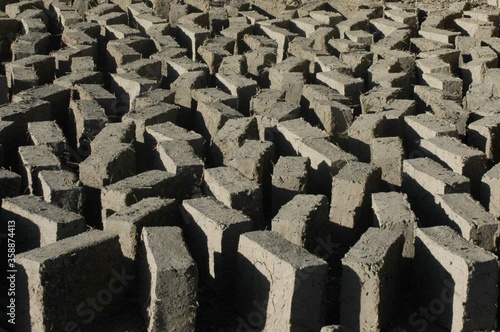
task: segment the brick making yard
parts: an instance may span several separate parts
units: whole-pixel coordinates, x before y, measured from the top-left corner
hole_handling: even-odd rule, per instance
[[[0,331],[53,332],[470,332],[500,331],[499,259],[500,239],[500,0],[462,2],[441,0],[408,1],[314,0],[172,0],[0,0],[0,235],[2,282]]]

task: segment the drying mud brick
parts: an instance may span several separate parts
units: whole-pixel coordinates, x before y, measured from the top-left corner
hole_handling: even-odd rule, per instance
[[[359,236],[365,232],[371,225],[371,194],[378,191],[380,185],[381,173],[381,169],[374,165],[357,162],[351,162],[333,177],[332,185],[330,215],[330,220],[333,225],[336,241],[343,243],[355,243]]]
[[[103,219],[125,207],[133,204],[145,198],[151,197],[170,198],[174,198],[176,191],[175,185],[176,179],[174,175],[165,171],[155,170],[151,170],[124,179],[115,183],[102,188],[101,193],[102,213]]]
[[[383,137],[387,127],[387,121],[383,113],[378,113],[376,114],[362,114],[355,119],[348,131],[348,146],[351,153],[357,157],[359,161],[366,162],[370,162],[371,146],[374,138]]]
[[[256,81],[253,80],[240,75],[227,75],[216,73],[216,79],[218,87],[222,90],[238,98],[238,111],[245,115],[249,115],[249,104],[252,97],[256,94],[258,85]]]
[[[444,219],[444,223],[457,231],[464,238],[470,242],[482,248],[492,252],[497,252],[497,243],[499,235],[500,221],[484,209],[479,202],[474,200],[469,194],[463,193],[456,193],[454,194],[445,194],[437,196],[437,201],[446,216]]]
[[[38,173],[38,177],[40,182],[40,187],[41,195],[45,201],[51,203],[64,209],[78,213],[83,212],[84,200],[84,196],[82,187],[78,182],[78,178],[76,174],[70,171],[64,170],[43,170]]]
[[[118,234],[121,248],[123,255],[127,260],[127,264],[136,263],[139,256],[139,249],[141,242],[141,232],[144,227],[161,226],[178,226],[180,222],[177,209],[178,205],[174,199],[164,199],[153,197],[145,198],[138,202],[129,206],[125,207],[107,218],[103,219],[103,230],[110,233]]]
[[[496,165],[487,172],[483,176],[481,184],[481,202],[486,209],[493,215],[497,218],[500,218],[500,166]]]
[[[85,231],[85,221],[82,216],[72,212],[64,210],[54,205],[44,201],[39,197],[28,195],[24,195],[11,198],[5,198],[2,202],[2,219],[5,223],[9,220],[15,220],[18,234],[16,234],[17,250],[22,252],[53,243],[62,239],[76,235]]]
[[[214,196],[217,200],[229,207],[240,211],[244,214],[248,216],[256,223],[256,227],[260,227],[262,220],[262,192],[257,182],[250,180],[236,170],[230,167],[218,167],[204,170],[203,178],[204,182],[204,193]]]
[[[271,178],[272,168],[272,163],[274,159],[274,146],[273,142],[253,140],[246,140],[240,148],[232,155],[232,159],[228,163],[228,165],[236,169],[246,177],[257,182],[265,187],[264,189],[269,189]]]
[[[327,197],[322,195],[310,195],[298,194],[286,204],[282,206],[278,213],[272,220],[272,230],[276,232],[289,241],[304,248],[315,255],[320,249],[321,238],[324,241],[329,231],[329,206]]]
[[[274,166],[272,177],[272,205],[273,215],[277,213],[280,208],[291,200],[296,196],[300,194],[306,194],[308,185],[308,175],[310,167],[310,162],[308,158],[303,157],[281,156]]]
[[[209,140],[214,137],[229,119],[237,118],[241,118],[244,116],[234,109],[221,102],[211,102],[207,103],[203,102],[198,102],[198,103],[195,115],[195,130],[202,135],[205,139]]]
[[[481,178],[486,171],[486,163],[487,159],[484,153],[468,146],[462,143],[457,139],[450,137],[443,136],[429,139],[425,139],[421,141],[420,148],[432,159],[445,165],[457,173],[465,176],[469,178],[471,183],[471,192],[475,197],[479,197],[480,185]]]
[[[214,165],[218,166],[227,164],[240,147],[244,144],[246,140],[254,139],[255,140],[259,138],[256,118],[251,118],[245,117],[241,118],[228,119],[224,125],[217,133],[214,137],[211,143],[211,153]]]
[[[90,156],[81,163],[79,167],[79,177],[84,185],[94,188],[100,188],[119,181],[128,177],[136,173],[136,155],[132,144],[114,143],[109,142],[108,144],[95,145]]]
[[[57,170],[61,168],[60,160],[57,157],[48,146],[41,145],[39,146],[20,146],[18,151],[19,153],[19,167],[21,175],[23,179],[23,184],[22,186],[24,192],[35,194],[39,194],[40,188],[38,177],[38,173],[42,170]]]
[[[125,144],[131,144],[135,139],[135,127],[134,123],[120,122],[122,123],[108,123],[91,142],[91,148],[94,149],[98,148],[100,146],[104,146],[108,144],[117,144],[121,143]]]
[[[36,122],[28,123],[28,130],[29,140],[33,145],[38,146],[46,146],[50,148],[56,155],[61,156],[67,149],[67,144],[66,139],[62,131],[56,123],[51,121],[43,121],[41,122]]]
[[[383,138],[377,138],[372,141],[371,148],[371,163],[381,168],[382,174],[381,178],[392,188],[397,188],[401,186],[402,176],[402,165],[404,157],[404,151],[402,141],[399,137],[387,137]]]
[[[131,276],[123,275],[122,264],[122,257],[117,236],[98,230],[93,230],[22,254],[17,256],[19,274],[20,296],[18,324],[24,330],[42,330],[53,329],[62,330],[83,327],[88,323],[88,315],[79,315],[76,308],[91,310],[86,301],[90,297],[91,299],[112,297],[115,305],[120,302],[120,294],[129,283]],[[114,305],[104,307],[102,312],[94,314],[98,317],[106,317]],[[65,282],[61,282],[58,277],[64,275]],[[66,301],[59,301],[64,297]]]
[[[204,197],[184,200],[180,208],[183,219],[182,226],[185,231],[187,245],[197,265],[200,277],[224,296],[232,298],[236,281],[237,263],[237,254],[240,235],[254,230],[254,222],[248,217],[236,210],[229,208],[222,203],[210,197]]]
[[[495,115],[487,116],[479,120],[470,123],[468,127],[468,142],[470,145],[478,148],[486,154],[486,157],[496,163],[500,162],[500,113]]]
[[[414,287],[414,293],[421,306],[427,308],[439,308],[440,315],[434,316],[437,323],[450,330],[463,330],[494,329],[496,325],[496,303],[498,295],[498,275],[497,258],[485,250],[470,243],[446,226],[417,229],[415,241],[415,264],[416,268],[413,273]],[[439,306],[434,303],[439,302]]]
[[[185,331],[195,330],[197,304],[196,293],[198,278],[198,270],[184,242],[181,229],[177,227],[144,227],[142,233],[141,263],[144,272],[140,280],[140,289],[142,309],[147,322],[147,331],[168,331],[176,328]]]
[[[404,234],[405,239],[402,256],[408,258],[412,258],[414,255],[414,233],[417,226],[417,218],[413,212],[405,194],[394,192],[390,192],[386,193],[372,193],[372,207],[374,219],[373,227],[400,232]]]
[[[392,320],[395,311],[398,307],[398,302],[401,281],[398,272],[401,265],[401,260],[404,242],[404,238],[401,232],[385,229],[371,228],[366,231],[358,242],[353,246],[342,260],[342,276],[340,300],[340,321],[342,325],[349,326],[358,331],[375,331],[385,329]]]
[[[435,116],[429,113],[425,113],[412,116],[408,116],[404,117],[404,143],[406,148],[411,152],[418,148],[421,140],[442,136],[449,136],[458,138],[458,134],[455,128],[451,124],[444,120],[436,118]]]
[[[84,156],[88,156],[91,152],[90,147],[90,143],[108,123],[108,120],[105,114],[105,110],[101,107],[97,101],[93,100],[72,100],[70,103],[70,108],[69,123],[68,127],[71,134],[68,138],[70,144],[78,149],[78,152]]]
[[[435,220],[439,220],[439,215],[436,219],[436,214],[438,213],[436,199],[439,194],[460,193],[470,193],[470,180],[466,177],[450,170],[444,167],[438,163],[428,158],[418,158],[416,159],[410,159],[403,161],[403,165],[402,192],[408,195],[409,200],[415,213],[419,219],[422,226],[434,226]]]
[[[286,240],[277,233],[272,231],[258,231],[243,234],[240,238],[238,253],[238,269],[236,306],[241,316],[246,317],[254,329],[275,330],[292,330],[297,327],[314,330],[319,329],[323,324],[323,300],[328,268],[326,262],[316,257],[300,247]]]
[[[201,135],[196,132],[187,130],[171,122],[165,122],[163,123],[155,124],[146,126],[145,137],[145,141],[150,150],[156,149],[157,144],[167,141],[186,141],[191,147],[196,155],[200,157],[203,156],[205,139]]]
[[[201,187],[204,165],[203,161],[196,155],[193,149],[187,141],[181,140],[159,142],[156,148],[158,154],[155,166],[155,169],[164,170],[175,175],[179,184],[176,195],[176,197],[181,198],[197,197],[201,195]]]

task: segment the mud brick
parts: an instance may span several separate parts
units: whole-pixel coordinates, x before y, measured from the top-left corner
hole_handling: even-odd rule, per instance
[[[484,75],[487,69],[487,60],[483,59],[476,59],[471,61],[460,66],[461,73],[463,78],[464,86],[464,90],[468,90],[472,83],[484,83]]]
[[[145,141],[145,136],[146,126],[160,123],[171,122],[176,123],[179,111],[179,107],[175,105],[164,103],[157,103],[156,105],[136,109],[125,114],[122,118],[123,122],[134,122],[136,130],[135,138],[137,142],[144,143]]]
[[[111,90],[115,93],[116,97],[115,99],[113,95],[113,100],[116,104],[115,110],[106,108],[106,106],[101,104],[106,110],[108,115],[122,114],[134,108],[135,99],[142,94],[159,87],[159,84],[157,80],[145,77],[143,77],[133,73],[121,73],[119,74],[111,74]]]
[[[90,20],[90,22],[94,22],[100,25],[101,27],[101,35],[105,35],[105,27],[111,25],[123,24],[127,24],[128,22],[128,18],[125,12],[109,12],[109,13],[101,15],[97,17]]]
[[[115,183],[136,173],[136,155],[132,145],[123,143],[110,143],[95,145],[90,156],[80,163],[79,170],[79,177],[81,182],[88,187],[100,189],[110,184]]]
[[[3,56],[11,56],[11,44],[15,39],[16,35],[22,34],[22,25],[19,19],[6,17],[3,14],[0,18],[0,38],[4,41],[0,47],[0,53]]]
[[[122,257],[118,241],[118,237],[98,230],[93,230],[68,239],[62,240],[45,247],[40,248],[19,255],[17,260],[20,279],[20,293],[25,295],[19,306],[20,320],[19,325],[24,329],[31,329],[42,330],[52,328],[60,330],[77,326],[84,326],[86,321],[74,309],[88,298],[100,298],[104,289],[113,297],[113,305],[119,305],[123,298],[118,293],[124,289],[130,282],[130,276],[123,275],[122,264]],[[111,311],[108,306],[98,317],[110,315]],[[56,278],[61,275],[66,275],[66,283],[61,283]],[[28,296],[29,289],[37,289],[36,295]],[[68,300],[63,304],[57,301],[62,296]],[[112,289],[117,293],[110,294],[110,285],[114,285]],[[95,269],[100,270],[99,274],[91,274]],[[93,276],[84,278],[80,276],[89,274]],[[54,303],[54,306],[46,306],[45,303]]]
[[[76,47],[79,45],[86,45],[90,46],[94,49],[93,52],[97,47],[97,39],[93,38],[81,31],[69,30],[65,30],[62,34],[62,42],[65,46],[72,47]]]
[[[359,17],[355,17],[357,18],[349,18],[336,24],[336,28],[338,29],[339,33],[341,39],[345,38],[345,33],[348,31],[360,30],[364,30],[366,31],[368,27],[368,20],[365,18]]]
[[[274,133],[276,125],[280,122],[286,121],[299,118],[301,110],[298,105],[278,100],[265,105],[263,105],[253,112],[257,122],[259,133],[259,139],[261,140],[274,141]],[[279,91],[277,90],[268,90],[271,91]]]
[[[404,143],[406,148],[411,152],[418,148],[421,140],[441,136],[449,136],[458,138],[458,133],[455,127],[446,121],[438,118],[428,112],[424,114],[420,114],[413,116],[408,116],[404,118]]]
[[[411,30],[397,30],[379,40],[375,43],[371,45],[370,49],[374,54],[383,53],[384,51],[397,50],[404,51],[410,49],[410,41],[412,40],[411,35]]]
[[[338,325],[331,325],[322,327],[321,332],[348,332],[352,331],[348,328],[344,326]]]
[[[162,25],[167,23],[168,22],[164,19],[156,16],[151,13],[144,13],[137,15],[134,19],[134,23],[137,28],[143,35],[147,35],[147,31],[153,27],[157,25]]]
[[[52,121],[44,121],[40,122],[32,122],[28,123],[28,139],[33,145],[38,146],[46,146],[50,148],[56,155],[61,156],[67,149],[67,142],[65,137],[62,131],[56,123]]]
[[[8,74],[11,80],[7,82],[7,80],[4,81],[5,85],[5,91],[7,102],[9,99],[7,95],[10,85],[10,90],[13,95],[25,90],[27,90],[39,86],[39,78],[36,72],[33,68],[25,67],[14,67]]]
[[[242,54],[246,50],[246,46],[244,40],[244,35],[252,35],[254,31],[254,26],[247,24],[240,25],[231,25],[223,30],[221,31],[221,35],[232,39],[236,41],[234,45],[234,49],[228,51],[233,54],[237,55],[238,54]]]
[[[473,84],[467,92],[466,96],[465,96],[463,101],[465,109],[468,110],[474,111],[484,106],[486,101],[491,100],[495,101],[499,99],[498,97],[499,95],[496,86],[492,83],[485,83],[481,84],[476,84],[478,85]]]
[[[256,35],[250,34],[246,34],[248,35],[244,35],[243,39],[245,43],[251,50],[255,50],[261,48],[272,48],[277,49],[278,45],[275,41],[267,37],[263,36]]]
[[[31,55],[40,54],[48,54],[49,50],[50,37],[50,33],[44,32],[31,32],[31,33],[21,36],[11,45],[11,50],[13,55],[12,60],[22,59]]]
[[[310,159],[303,157],[289,157],[281,156],[274,167],[272,177],[272,203],[273,215],[277,213],[281,207],[298,195],[307,193],[308,181],[308,175],[310,167]]]
[[[463,12],[464,16],[472,18],[479,21],[485,22],[489,22],[498,23],[499,19],[499,15],[497,11],[493,11],[481,9],[476,9],[472,10],[467,10]]]
[[[141,34],[142,33],[138,30],[132,28],[127,25],[123,24],[113,24],[115,25],[110,25],[105,27],[106,30],[105,37],[107,41],[118,39],[126,38],[132,36],[140,36]]]
[[[377,138],[373,139],[371,147],[371,163],[381,168],[382,172],[382,179],[391,187],[399,188],[401,186],[402,178],[402,165],[404,156],[404,152],[402,140],[398,137],[386,137],[384,138]]]
[[[344,96],[353,98],[357,98],[360,94],[364,92],[364,84],[362,79],[357,78],[339,73],[339,72],[332,71],[330,72],[321,72],[316,75],[316,79],[320,82],[328,86],[337,91]]]
[[[101,3],[85,11],[85,15],[86,20],[90,22],[91,21],[96,19],[100,16],[105,15],[109,13],[115,12],[119,12],[122,10],[116,4],[112,3]]]
[[[203,60],[208,66],[210,74],[214,74],[218,72],[219,67],[224,57],[232,55],[232,51],[234,48],[234,40],[230,38],[224,37],[219,37],[219,39],[223,39],[224,41],[228,41],[227,43],[223,42],[218,42],[217,36],[215,39],[206,39],[203,45],[198,48],[197,51],[200,56]]]
[[[447,225],[455,230],[471,243],[489,251],[496,253],[498,250],[496,246],[500,221],[484,209],[479,202],[474,200],[468,193],[456,193],[452,194],[437,195],[437,202],[444,213],[443,224]]]
[[[0,169],[0,198],[12,197],[17,196],[21,193],[22,180],[21,176],[11,171],[4,169]]]
[[[237,171],[230,167],[219,167],[204,169],[204,193],[213,196],[225,205],[229,207],[240,211],[251,218],[255,223],[257,229],[262,228],[262,192],[257,182],[252,181],[247,178]]]
[[[429,39],[421,37],[411,38],[410,43],[411,50],[415,52],[430,52],[445,49],[453,49],[453,44]],[[463,41],[462,36],[456,36],[455,41],[456,46],[462,48],[461,46]]]
[[[156,169],[164,170],[170,173],[175,174],[177,179],[182,185],[177,190],[176,197],[182,198],[197,197],[201,196],[201,186],[203,173],[204,163],[196,154],[188,142],[183,140],[166,140],[157,144],[157,160],[155,161]]]
[[[16,3],[5,4],[5,14],[7,14],[10,18],[14,18],[23,12],[23,11],[35,8],[39,9],[43,9],[44,7],[43,1],[39,0],[30,0],[26,1],[23,1]]]
[[[383,111],[385,106],[391,101],[398,98],[401,93],[401,89],[395,88],[375,87],[366,93],[360,96],[360,101],[362,113],[377,113]]]
[[[18,103],[22,101],[32,101],[35,99],[40,99],[49,102],[51,107],[51,119],[57,121],[60,126],[64,128],[67,120],[68,110],[70,95],[70,90],[67,88],[52,84],[45,85],[24,91],[12,97],[12,103]]]
[[[435,88],[443,90],[451,94],[462,95],[462,85],[463,83],[461,79],[447,74],[441,74],[437,73],[427,74],[423,73],[422,76],[422,80],[428,85]]]
[[[18,103],[12,103],[0,106],[0,118],[3,122],[7,121],[12,122],[13,127],[17,127],[24,134],[27,129],[27,122],[46,121],[50,121],[51,116],[50,111],[50,103],[42,100],[35,100],[22,101]]]
[[[195,129],[208,141],[215,137],[217,133],[225,124],[229,119],[242,118],[243,115],[232,108],[221,102],[198,102],[195,117]]]
[[[354,31],[347,31],[345,34],[347,38],[356,43],[362,44],[368,46],[373,44],[374,42],[374,37],[372,34],[365,31],[360,30],[356,30]]]
[[[370,227],[372,218],[370,207],[371,207],[371,194],[378,191],[380,185],[381,175],[381,169],[374,165],[351,161],[334,176],[332,180],[331,202],[330,213],[330,220],[335,233],[336,241],[346,244],[352,244]]]
[[[174,104],[174,96],[175,96],[174,92],[167,89],[154,89],[142,94],[135,99],[135,104],[133,109],[152,106],[158,103],[163,103]]]
[[[304,108],[310,107],[316,100],[323,101],[336,101],[346,105],[350,105],[350,99],[342,95],[336,91],[327,86],[320,85],[314,84],[306,84],[303,89],[303,93],[301,101],[301,106]]]
[[[333,28],[325,27],[320,27],[313,33],[308,37],[313,40],[314,40],[313,49],[317,51],[321,51],[326,52],[328,51],[328,42],[332,39],[337,35],[337,31]]]
[[[374,138],[383,137],[387,126],[387,122],[383,111],[382,113],[370,114],[362,114],[355,119],[348,131],[348,143],[350,151],[362,162],[370,162],[370,157],[371,145]]]
[[[445,92],[445,91],[427,86],[417,85],[414,88],[414,97],[417,102],[419,107],[419,111],[425,111],[430,110],[431,106],[438,103],[443,100],[451,100],[457,103],[461,103],[462,98],[459,96]],[[463,104],[466,104],[467,100],[466,97]]]
[[[417,227],[417,218],[413,212],[405,194],[394,192],[390,192],[386,193],[372,193],[372,208],[374,215],[374,222],[372,226],[393,231],[396,231],[404,234],[405,240],[402,255],[403,257],[410,258],[414,257],[414,233]]]
[[[221,165],[226,165],[233,156],[236,151],[242,146],[247,139],[258,139],[259,136],[258,131],[257,122],[255,118],[233,118],[227,120],[224,125],[213,138],[211,144],[211,152],[214,165],[220,166]]]
[[[197,51],[199,47],[203,44],[205,40],[211,37],[211,32],[208,30],[193,24],[177,24],[178,39],[181,47],[185,47],[188,51],[187,54],[193,61],[197,59]]]
[[[171,330],[173,328],[179,328],[186,331],[195,329],[196,315],[198,303],[196,294],[198,282],[198,269],[182,237],[182,230],[177,227],[146,227],[142,229],[141,265],[146,273],[140,280],[140,290],[143,315],[147,319],[149,331]],[[163,317],[159,321],[158,317]]]
[[[178,210],[178,204],[172,199],[166,199],[152,197],[145,198],[136,203],[124,208],[103,220],[103,230],[111,234],[115,234],[119,235],[120,245],[122,249],[123,255],[128,261],[126,262],[127,268],[134,274],[138,273],[130,265],[138,263],[141,243],[141,233],[144,227],[163,226],[178,226],[180,222]]]
[[[189,25],[193,24],[205,29],[209,30],[209,16],[208,12],[193,12],[195,13],[190,13],[186,15],[179,18],[178,23],[181,24]]]
[[[403,161],[403,171],[402,192],[408,195],[409,200],[415,213],[424,227],[432,225],[440,214],[436,201],[436,197],[440,194],[457,193],[470,193],[470,180],[464,176],[456,173],[442,166],[436,162],[428,158],[418,158]]]
[[[384,14],[387,18],[391,19],[396,22],[401,23],[408,25],[411,29],[413,29],[417,28],[419,22],[418,21],[418,17],[416,13],[407,11],[394,9],[389,9],[391,10],[384,10]]]
[[[101,192],[102,212],[103,219],[127,206],[129,206],[147,197],[175,198],[176,189],[174,186],[176,179],[174,175],[165,171],[155,170],[151,170],[129,177],[103,188]]]
[[[435,73],[442,74],[449,74],[451,73],[449,64],[437,58],[423,58],[425,59],[420,59],[416,61],[417,68],[418,74],[419,72],[420,77],[424,74],[431,74]]]
[[[51,53],[51,54],[55,59],[55,64],[57,71],[55,72],[56,76],[59,76],[71,74],[72,70],[71,69],[73,62],[77,61],[78,58],[83,57],[90,57],[93,63],[97,53],[96,52],[97,49],[91,45],[75,45],[77,46],[65,47],[63,48]],[[93,71],[94,67],[88,70]]]
[[[252,75],[258,80],[263,78],[267,72],[268,68],[272,67],[276,62],[276,48],[268,47],[261,47],[256,49],[249,52],[245,53],[245,57],[247,64],[247,69],[248,73]]]
[[[270,142],[254,140],[246,140],[243,144],[232,156],[227,165],[234,168],[251,180],[263,185],[263,189],[266,190],[270,188],[271,181],[272,165],[274,158],[274,144]]]
[[[236,307],[241,317],[250,317],[257,311],[266,318],[251,322],[253,329],[287,330],[300,326],[309,329],[318,330],[323,324],[324,296],[328,268],[326,262],[318,258],[296,245],[286,240],[274,231],[258,231],[243,234],[240,238],[238,253],[238,269]],[[286,272],[278,272],[278,266],[284,268]],[[303,304],[298,307],[295,305],[296,301]]]
[[[167,76],[169,82],[172,83],[181,75],[189,72],[202,71],[208,75],[209,69],[206,64],[196,62],[184,56],[182,57],[178,57],[167,59],[162,59],[163,65],[162,71],[164,75]]]
[[[461,106],[454,101],[448,100],[441,100],[431,105],[430,109],[437,118],[442,119],[448,122],[453,125],[456,129],[459,135],[463,137],[467,134],[467,123],[469,122],[469,118],[471,114],[469,110],[464,110]]]
[[[350,52],[361,51],[366,51],[367,47],[365,44],[357,43],[348,39],[332,39],[328,42],[328,46],[330,49],[332,54],[337,57],[340,57],[341,54]]]
[[[91,72],[95,70],[96,69],[93,57],[89,56],[83,56],[81,57],[77,57],[72,59],[70,67],[70,71],[73,72]]]
[[[182,226],[185,231],[187,244],[199,269],[200,277],[202,279],[222,294],[230,298],[234,291],[237,270],[237,253],[240,234],[255,230],[253,221],[239,211],[230,208],[210,197],[192,199],[184,200],[180,208],[183,218]],[[211,237],[215,240],[207,241]]]
[[[108,120],[105,114],[105,110],[101,107],[97,101],[93,100],[78,100],[70,102],[70,113],[68,126],[70,134],[68,138],[69,142],[81,155],[86,156],[91,152],[90,147],[90,143],[107,124]]]
[[[361,331],[376,330],[382,330],[392,322],[394,309],[398,308],[398,299],[400,295],[402,281],[399,272],[404,241],[401,232],[384,229],[370,228],[350,250],[342,260],[342,276],[340,300],[340,321],[342,325],[349,326]]]
[[[325,26],[325,24],[314,19],[315,18],[307,17],[302,17],[295,19],[291,20],[291,23],[292,31],[302,36],[306,37],[310,37],[311,34],[315,32],[318,28]]]
[[[153,41],[155,46],[158,51],[165,51],[169,49],[169,48],[181,50],[185,53],[181,55],[184,56],[187,51],[186,49],[182,49],[174,38],[170,35],[171,31],[171,26],[167,23],[163,23],[161,24],[156,24],[149,28],[146,32],[150,37]]]
[[[471,192],[475,197],[479,197],[480,189],[480,184],[481,178],[486,171],[486,164],[487,160],[486,156],[483,152],[467,146],[455,138],[443,136],[422,140],[420,146],[421,150],[433,159],[447,166],[455,172],[463,175],[469,178],[471,182]]]
[[[93,141],[91,141],[91,149],[97,149],[101,146],[109,144],[123,143],[130,144],[134,142],[135,138],[135,124],[131,122],[129,123],[119,122],[121,123],[108,123],[95,137]]]
[[[416,104],[413,100],[405,99],[394,99],[385,106],[383,110],[383,115],[385,116],[387,125],[386,127],[385,136],[393,136],[404,137],[404,118],[407,116],[411,116],[416,114]]]
[[[276,90],[280,90],[285,91],[285,100],[290,103],[295,105],[299,104],[302,93],[303,87],[306,82],[303,73],[297,72],[288,72],[278,73],[271,69],[269,78],[270,80],[270,88]]]
[[[278,155],[298,155],[302,146],[304,141],[314,139],[328,138],[328,134],[324,131],[309,124],[303,119],[299,118],[281,122],[276,125],[275,142],[277,149]]]
[[[190,14],[191,8],[188,4],[173,4],[169,5],[156,0],[153,4],[153,10],[154,14],[164,18],[168,17],[168,21],[173,25],[176,25],[180,17]]]
[[[279,102],[283,102],[285,97],[285,92],[280,90],[270,89],[261,89],[256,95],[252,97],[250,104],[250,108],[251,114],[256,114],[261,113],[275,104]]]
[[[331,11],[322,10],[319,10],[315,11],[310,11],[309,16],[317,21],[327,25],[328,26],[334,26],[341,22],[344,19],[340,13],[333,12]]]
[[[94,100],[98,102],[100,106],[104,108],[107,114],[116,114],[116,100],[115,96],[100,85],[96,84],[80,84],[75,87],[78,94],[80,100]]]
[[[83,188],[78,183],[78,177],[72,172],[65,170],[53,170],[55,171],[46,170],[39,172],[38,177],[40,182],[41,194],[44,200],[66,210],[72,211],[80,214],[83,210],[84,199]]]
[[[73,212],[67,211],[57,206],[44,201],[38,197],[30,195],[25,195],[12,198],[4,198],[2,202],[2,219],[5,223],[9,220],[14,220],[16,225],[16,239],[18,252],[24,252],[38,247],[45,246],[60,240],[76,235],[85,231],[85,222],[83,217]]]
[[[278,44],[277,55],[277,63],[278,63],[284,60],[288,51],[288,46],[289,42],[293,40],[297,35],[285,29],[271,25],[267,26],[261,24],[258,29],[262,31],[262,34],[274,40]]]
[[[314,49],[315,40],[310,38],[301,37],[297,37],[289,43],[288,54],[308,61],[309,63],[309,67],[308,72],[312,73],[315,71],[315,67],[314,63],[317,56],[326,56],[330,54],[325,51],[319,51]]]
[[[482,59],[486,61],[488,67],[491,68],[497,68],[498,66],[498,58],[497,54],[491,47],[487,46],[482,46],[484,47],[476,47],[472,49],[471,50],[471,55],[473,60],[477,60]]]
[[[451,70],[453,72],[457,72],[459,65],[459,59],[461,52],[457,50],[451,49],[445,49],[447,48],[426,52],[421,52],[418,57],[425,58],[430,58],[434,57],[439,59],[449,64],[450,64]]]
[[[468,127],[468,143],[473,146],[478,148],[486,154],[486,157],[496,163],[500,162],[500,141],[498,137],[500,136],[500,113],[495,115],[487,116],[479,120],[470,123]]]
[[[117,68],[123,66],[124,64],[132,62],[141,59],[141,54],[133,49],[133,48],[126,45],[111,42],[107,44],[106,51],[106,66],[109,72],[116,72]]]
[[[197,89],[192,91],[192,97],[195,101],[199,103],[199,102],[207,104],[212,103],[216,103],[220,102],[234,109],[237,109],[238,100],[237,97],[231,95],[217,88],[204,88],[202,89]]]
[[[329,232],[329,206],[327,197],[320,195],[308,195],[298,194],[281,208],[272,221],[272,229],[289,241],[304,248],[310,252],[316,254],[322,238]]]
[[[55,65],[55,59],[53,56],[41,55],[34,55],[23,59],[10,62],[5,64],[5,69],[7,80],[9,85],[16,77],[12,77],[14,68],[19,67],[29,68],[35,71],[38,83],[40,85],[51,83],[54,79]]]
[[[220,34],[220,32],[228,27],[229,27],[229,23],[228,14],[227,8],[224,8],[212,7],[208,10],[209,14],[210,28],[208,29],[215,33]]]
[[[485,117],[493,116],[499,113],[500,109],[498,108],[498,104],[493,100],[489,100],[491,101],[485,102],[483,106],[477,109],[472,111],[470,115],[470,121],[476,121],[481,119]]]
[[[343,104],[333,100],[330,101],[326,100],[315,100],[310,106],[310,111],[308,114],[308,121],[315,125],[319,125],[319,127],[327,132],[331,136],[338,138],[345,138],[347,135],[347,131],[353,120],[353,110],[349,107]]]
[[[384,18],[377,18],[375,19],[371,19],[369,23],[370,30],[372,30],[376,35],[381,37],[383,36],[387,36],[394,32],[398,30],[405,30],[410,28],[409,25]],[[345,32],[346,36],[348,35],[348,32]]]
[[[245,115],[249,115],[249,104],[252,96],[256,94],[257,88],[258,86],[256,81],[247,78],[243,76],[237,75],[223,75],[219,73],[216,75],[217,85],[224,91],[234,96],[238,97],[238,111]]]
[[[55,170],[60,169],[61,165],[59,160],[49,147],[45,145],[38,146],[23,146],[19,147],[19,167],[23,180],[23,191],[25,190],[29,193],[38,195],[40,192],[40,188],[38,178],[38,173],[42,170]]]
[[[203,153],[205,139],[199,134],[193,131],[189,131],[170,122],[166,122],[162,123],[145,126],[145,142],[153,154],[156,149],[157,144],[167,141],[186,141],[191,147],[197,156],[202,157]]]
[[[442,29],[438,29],[429,27],[423,27],[418,31],[419,35],[425,38],[435,41],[445,43],[449,43],[454,44],[455,38],[461,34],[459,32],[455,32]]]
[[[481,185],[481,202],[484,207],[488,210],[490,214],[494,215],[496,218],[500,218],[500,167],[497,163],[497,165],[493,167],[487,172],[483,175]]]
[[[489,329],[495,327],[496,304],[498,293],[497,284],[498,280],[497,267],[497,258],[492,254],[479,247],[471,244],[449,228],[443,226],[417,229],[415,243],[415,263],[419,264],[417,269],[413,273],[415,288],[414,293],[420,305],[427,307],[436,299],[440,299],[444,309],[441,315],[436,316],[437,323],[450,330],[478,329],[483,328]]]
[[[484,22],[480,21],[470,18],[459,18],[455,20],[455,28],[460,32],[467,36],[475,37],[480,39],[485,38],[494,37],[498,36],[498,27],[491,22]]]

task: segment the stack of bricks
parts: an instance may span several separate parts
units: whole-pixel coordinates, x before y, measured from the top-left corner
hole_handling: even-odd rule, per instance
[[[398,2],[315,0],[298,5],[291,1],[114,0],[110,2],[25,0],[20,2],[0,1],[0,177],[1,221],[9,231],[15,226],[19,326],[24,331],[166,331],[225,330],[308,331],[495,330],[498,319],[498,245],[500,237],[500,163],[499,1],[483,4],[456,2],[445,8],[431,2],[421,6]]]

